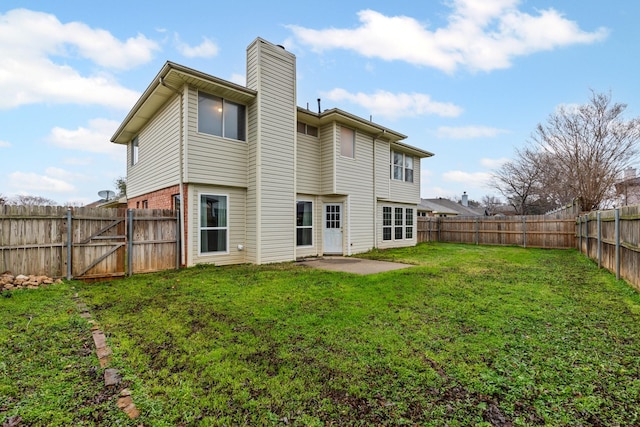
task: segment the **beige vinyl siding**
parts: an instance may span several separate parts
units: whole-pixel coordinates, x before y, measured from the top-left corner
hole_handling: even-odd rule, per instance
[[[311,201],[313,205],[313,231],[312,236],[313,242],[312,246],[302,246],[300,247],[296,246],[296,258],[301,258],[315,256],[320,254],[322,238],[323,210],[323,205],[318,196],[303,194],[297,194],[297,201]]]
[[[247,197],[246,228],[247,238],[245,249],[247,261],[253,263],[258,263],[257,254],[257,235],[258,231],[257,220],[257,206],[258,200],[256,167],[258,154],[258,104],[255,102],[247,107],[247,113],[248,124],[247,129]],[[258,60],[257,49],[253,48],[247,48],[247,87],[254,88],[258,88]]]
[[[241,188],[201,185],[189,185],[188,192],[190,210],[188,223],[189,229],[188,241],[190,246],[189,255],[187,261],[189,267],[199,263],[213,263],[217,265],[239,264],[246,262],[246,252],[238,249],[238,245],[246,246],[246,190]],[[227,253],[213,254],[200,254],[199,240],[200,228],[199,207],[201,194],[227,195],[228,221],[228,244]]]
[[[417,244],[417,206],[413,204],[406,204],[383,202],[379,202],[376,209],[377,221],[377,228],[376,232],[377,236],[378,248],[383,249],[390,248],[414,246]],[[409,239],[395,240],[383,240],[383,207],[392,207],[392,222],[394,218],[395,207],[408,208],[413,208],[413,238]],[[393,221],[392,224],[392,238],[394,233],[393,228]]]
[[[380,140],[376,140],[376,197],[383,199],[388,199],[391,197],[390,190],[390,145],[388,141]]]
[[[130,143],[128,144],[127,165],[127,196],[131,198],[168,187],[179,183],[180,108],[180,96],[176,95],[169,101],[138,135],[139,149],[139,155],[137,165],[131,165],[132,148]]]
[[[340,144],[336,143],[336,194],[349,194],[344,200],[344,227],[346,249],[345,254],[364,252],[374,247],[374,218],[375,212],[373,188],[373,145],[372,136],[356,131],[355,158],[348,158],[340,155]]]
[[[323,126],[319,129],[321,153],[321,194],[336,194],[336,179],[335,175],[336,161],[336,148],[337,128],[335,123],[330,123]]]
[[[321,153],[320,138],[298,133],[297,138],[297,144],[296,189],[299,193],[316,194],[321,194],[321,163],[322,165]]]
[[[258,70],[257,79],[248,81],[249,87],[258,91],[257,108],[256,152],[249,155],[256,160],[255,196],[257,200],[256,207],[256,262],[261,264],[295,259],[295,143],[296,139],[295,70],[295,57],[282,49],[259,39],[249,47],[250,55],[257,55],[256,66]]]
[[[198,132],[198,90],[190,88],[188,92],[188,109],[187,116],[188,120],[187,157],[188,167],[186,181],[193,183],[213,183],[224,185],[246,187],[247,183],[247,142],[243,141],[230,139]]]
[[[391,179],[389,161],[387,161],[387,175],[390,181],[390,189],[389,200],[397,202],[418,204],[420,201],[420,159],[414,156],[414,178],[413,183]]]

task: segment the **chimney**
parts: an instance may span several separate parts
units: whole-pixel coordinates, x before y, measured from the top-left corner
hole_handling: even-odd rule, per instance
[[[462,196],[461,202],[462,206],[468,207],[468,196],[466,192],[467,191],[465,191]]]

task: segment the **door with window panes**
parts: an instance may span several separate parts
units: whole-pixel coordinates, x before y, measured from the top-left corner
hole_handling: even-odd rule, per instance
[[[343,204],[341,203],[324,204],[323,232],[324,248],[323,252],[327,254],[343,254]]]

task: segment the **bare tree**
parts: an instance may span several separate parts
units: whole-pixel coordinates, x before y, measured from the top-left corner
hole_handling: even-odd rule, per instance
[[[531,160],[531,157],[536,157],[533,153],[527,150],[522,151],[517,150],[515,160],[505,163],[492,174],[491,186],[500,192],[514,209],[516,214],[523,215],[535,213],[532,208],[533,203],[540,198],[541,188],[542,171],[540,162]]]
[[[495,214],[498,206],[502,204],[501,200],[495,196],[486,195],[482,197],[481,205],[485,210],[486,214],[491,215]]]
[[[2,205],[7,204],[8,200],[8,198],[4,196],[4,195],[0,193],[0,205]]]
[[[553,182],[556,189],[562,189],[564,193],[560,198],[565,199],[570,195],[577,198],[583,210],[597,209],[613,195],[614,185],[620,178],[624,169],[628,168],[639,156],[640,118],[625,120],[623,114],[627,106],[621,103],[612,103],[610,94],[605,94],[592,92],[589,103],[575,107],[561,107],[549,117],[546,123],[538,125],[531,139],[531,150],[539,152],[551,167],[544,169],[549,176],[547,183]]]
[[[9,204],[17,205],[38,206],[53,206],[57,205],[57,202],[47,198],[39,196],[25,195],[18,195],[11,199]]]

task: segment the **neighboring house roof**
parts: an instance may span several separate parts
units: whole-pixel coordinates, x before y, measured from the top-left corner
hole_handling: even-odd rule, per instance
[[[123,144],[127,144],[153,116],[178,89],[186,83],[197,88],[218,93],[225,97],[248,103],[254,100],[258,92],[242,86],[173,62],[167,61],[139,99],[111,138],[111,142]]]
[[[448,199],[437,198],[435,199],[422,199],[418,207],[418,211],[424,211],[431,212],[438,215],[447,215],[470,216],[482,216],[485,214],[483,209],[478,208],[466,207],[461,204]]]

